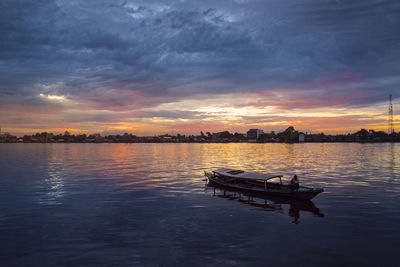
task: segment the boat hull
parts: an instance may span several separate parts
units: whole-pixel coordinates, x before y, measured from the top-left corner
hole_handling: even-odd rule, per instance
[[[214,173],[205,172],[205,175],[208,179],[210,183],[214,184],[235,190],[238,190],[249,193],[253,193],[270,196],[289,198],[296,199],[309,200],[313,198],[320,193],[323,192],[323,189],[319,189],[310,191],[300,191],[292,190],[286,189],[288,190],[266,189],[261,187],[251,186],[253,187],[244,186],[241,184],[235,184],[226,182],[221,179],[213,174]]]
[[[242,194],[243,197],[238,196],[237,199],[239,202],[243,202],[251,205],[263,208],[271,209],[275,210],[275,204],[285,204],[290,205],[290,210],[294,212],[292,218],[296,216],[297,212],[302,211],[310,212],[319,217],[324,217],[324,215],[319,208],[316,207],[312,200],[300,199],[290,198],[286,197],[272,196],[268,194],[262,194],[254,192],[243,192],[245,191],[226,187],[216,183],[208,182],[207,187],[214,188],[214,195],[216,194],[215,191],[216,188],[225,193],[217,196],[227,198],[231,200],[235,198],[235,197],[228,193],[230,192]],[[264,202],[257,202],[257,200],[264,200]],[[246,197],[250,198],[246,202]],[[266,203],[271,201],[273,205],[270,203]],[[278,209],[282,209],[279,205]]]

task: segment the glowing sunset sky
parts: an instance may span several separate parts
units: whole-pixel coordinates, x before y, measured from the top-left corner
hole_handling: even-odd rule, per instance
[[[250,128],[280,131],[292,124],[298,130],[331,133],[346,133],[363,128],[387,131],[388,94],[393,94],[395,114],[400,107],[400,1],[343,0],[331,1],[303,0],[170,1],[90,0],[41,1],[1,0],[0,5],[0,124],[3,130],[18,135],[43,131],[62,132],[66,129],[73,132],[132,133],[138,135],[150,135],[164,133],[184,133],[215,132],[224,130],[243,132]],[[395,116],[395,130],[400,131],[400,115]]]

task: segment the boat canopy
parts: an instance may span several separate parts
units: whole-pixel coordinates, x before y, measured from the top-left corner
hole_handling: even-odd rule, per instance
[[[221,169],[213,170],[214,173],[228,177],[241,179],[252,180],[262,180],[266,181],[275,178],[280,178],[284,176],[282,175],[277,175],[265,174],[254,172],[246,172],[241,170],[237,170],[224,168],[219,168]]]

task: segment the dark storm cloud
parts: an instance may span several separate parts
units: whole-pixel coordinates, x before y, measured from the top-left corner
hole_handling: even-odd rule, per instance
[[[0,87],[1,101],[12,101],[13,97],[33,101],[39,93],[65,94],[112,108],[116,106],[142,107],[196,94],[210,94],[232,92],[253,92],[286,88],[297,90],[292,98],[310,89],[318,90],[327,98],[337,92],[342,95],[349,91],[353,95],[366,93],[369,97],[360,98],[362,103],[373,103],[386,98],[388,92],[398,90],[400,67],[400,15],[400,5],[398,1],[378,1],[366,0],[344,1],[171,1],[74,1],[42,1],[2,0],[0,4]],[[349,72],[359,78],[350,81],[346,79],[332,86],[317,81]],[[338,104],[361,104],[353,98],[344,99]],[[147,97],[156,97],[152,100],[141,101]]]

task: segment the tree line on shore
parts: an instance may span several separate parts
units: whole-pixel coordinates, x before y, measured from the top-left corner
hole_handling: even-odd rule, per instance
[[[123,143],[158,142],[162,143],[171,142],[252,142],[256,143],[279,142],[293,143],[302,142],[400,142],[400,133],[393,132],[389,134],[383,131],[378,131],[362,129],[354,133],[345,134],[329,135],[322,133],[305,133],[295,130],[292,125],[282,132],[276,133],[273,131],[265,134],[262,130],[254,129],[249,130],[246,134],[241,133],[225,131],[214,133],[207,132],[206,134],[200,131],[200,135],[185,135],[179,134],[173,135],[167,134],[156,136],[138,136],[128,133],[102,136],[101,134],[71,134],[67,131],[63,134],[56,134],[45,132],[19,137],[6,133],[0,134],[0,142],[7,143],[76,143]]]

